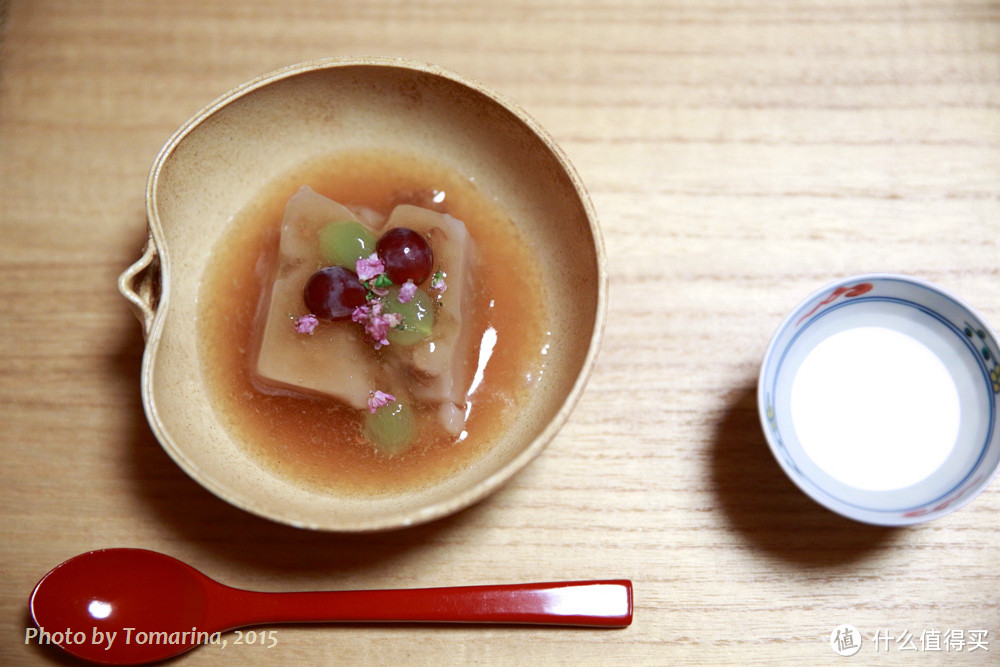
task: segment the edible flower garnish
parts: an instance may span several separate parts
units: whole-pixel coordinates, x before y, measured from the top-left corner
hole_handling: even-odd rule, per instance
[[[367,288],[374,294],[378,296],[384,296],[388,293],[388,289],[393,283],[386,273],[382,273],[375,277],[375,279],[364,283]]]
[[[384,262],[378,257],[377,253],[373,253],[367,258],[361,258],[357,260],[355,266],[358,277],[368,292],[369,301],[376,296],[385,296],[388,292],[388,288],[394,284],[385,271]]]
[[[359,280],[364,281],[370,280],[384,274],[385,268],[383,263],[376,253],[372,253],[368,258],[361,258],[356,261],[355,267]]]
[[[300,317],[295,320],[294,327],[296,333],[313,334],[319,323],[318,318],[311,313]]]
[[[389,342],[386,336],[389,330],[402,324],[402,315],[398,313],[383,313],[383,306],[381,302],[374,300],[365,305],[356,307],[352,313],[351,320],[363,325],[376,351]]]
[[[408,303],[413,297],[416,294],[417,288],[416,284],[411,280],[407,280],[400,288],[399,293],[397,298],[400,303]]]
[[[430,285],[431,288],[440,292],[443,293],[447,290],[447,285],[445,281],[445,274],[440,268],[434,274],[431,280]]]
[[[379,390],[375,390],[370,393],[368,400],[368,405],[370,413],[374,414],[378,408],[382,407],[396,400],[394,396],[388,393]]]

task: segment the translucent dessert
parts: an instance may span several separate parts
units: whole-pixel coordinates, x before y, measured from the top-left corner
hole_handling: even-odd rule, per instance
[[[432,414],[440,429],[457,436],[465,425],[467,396],[474,371],[469,362],[473,339],[471,328],[475,268],[473,243],[463,223],[449,215],[407,204],[394,207],[387,218],[366,209],[348,208],[303,186],[287,203],[282,221],[278,260],[266,307],[261,309],[259,347],[255,368],[257,382],[269,391],[305,393],[330,397],[366,414],[365,435],[386,454],[404,451],[421,425],[414,411]]]

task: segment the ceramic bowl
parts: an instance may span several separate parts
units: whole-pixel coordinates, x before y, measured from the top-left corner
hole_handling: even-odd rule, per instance
[[[565,421],[584,388],[602,334],[607,284],[604,252],[594,209],[575,170],[549,135],[521,109],[485,87],[433,66],[386,57],[311,61],[259,77],[220,97],[181,127],[164,146],[152,167],[146,192],[149,236],[144,254],[119,278],[119,287],[140,318],[146,338],[141,377],[142,400],[151,429],[168,454],[189,475],[219,497],[250,512],[294,526],[335,531],[372,531],[418,524],[456,512],[491,494],[540,454]],[[228,222],[265,188],[302,163],[343,151],[373,147],[413,153],[471,178],[482,194],[499,202],[524,238],[544,255],[543,279],[562,288],[546,292],[556,359],[546,366],[546,377],[529,405],[518,405],[516,424],[499,435],[481,459],[437,484],[417,491],[357,498],[317,492],[264,470],[223,426],[206,395],[196,335],[196,299],[205,267]]]
[[[848,278],[822,288],[797,306],[779,328],[766,353],[760,376],[758,396],[760,415],[769,446],[784,471],[808,495],[831,510],[864,523],[895,526],[931,520],[957,510],[981,493],[1000,471],[1000,372],[996,334],[968,304],[939,286],[905,275],[871,274]]]

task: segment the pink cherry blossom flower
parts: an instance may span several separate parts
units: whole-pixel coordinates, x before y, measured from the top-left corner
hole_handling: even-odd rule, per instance
[[[396,400],[394,396],[388,393],[379,390],[371,391],[368,400],[368,405],[370,413],[375,413],[377,409],[386,405]]]
[[[443,294],[447,289],[447,285],[444,278],[445,274],[439,269],[433,276],[430,285],[431,288]]]
[[[356,261],[356,270],[359,280],[364,281],[370,280],[384,273],[385,270],[383,262],[379,259],[376,253],[372,253],[368,258],[361,258]]]
[[[376,350],[389,343],[386,335],[391,328],[398,326],[402,323],[402,315],[398,313],[383,313],[383,304],[378,301],[369,301],[368,305],[357,306],[352,313],[352,321],[363,324],[365,331]]]
[[[362,305],[356,307],[352,312],[351,318],[353,322],[360,323],[364,323],[369,316],[371,310],[369,305]]]
[[[398,301],[401,303],[408,303],[414,296],[417,290],[416,284],[411,280],[407,280],[400,288],[398,296]]]
[[[294,325],[294,330],[298,333],[313,334],[319,323],[318,319],[314,314],[309,314],[296,319]]]

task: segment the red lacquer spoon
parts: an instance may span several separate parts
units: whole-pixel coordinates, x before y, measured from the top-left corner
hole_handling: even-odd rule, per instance
[[[55,644],[76,657],[108,664],[139,664],[167,659],[202,644],[219,641],[219,633],[248,626],[282,623],[335,622],[468,623],[558,625],[614,628],[628,626],[632,619],[632,582],[616,580],[390,590],[273,593],[242,590],[220,584],[188,565],[169,556],[143,549],[109,549],[84,553],[57,566],[39,581],[30,598],[31,614],[37,626],[26,631],[26,643]]]

